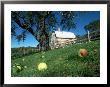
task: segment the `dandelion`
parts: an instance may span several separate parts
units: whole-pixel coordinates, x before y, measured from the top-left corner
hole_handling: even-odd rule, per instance
[[[27,68],[27,66],[24,66],[24,68]]]
[[[43,59],[45,56],[42,56]]]
[[[22,61],[26,60],[24,59],[23,57]]]
[[[19,71],[21,71],[21,66],[17,65],[19,66],[16,66]]]
[[[14,65],[13,67],[15,67]]]
[[[41,70],[46,70],[47,68],[47,64],[42,62],[42,64],[41,62],[38,66],[38,70],[43,71]]]

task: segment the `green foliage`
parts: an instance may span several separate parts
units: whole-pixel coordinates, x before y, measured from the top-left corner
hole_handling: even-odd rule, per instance
[[[84,26],[85,29],[90,31],[90,32],[99,30],[100,28],[100,20],[96,20],[92,22],[91,22],[87,25]]]
[[[14,74],[16,74],[22,71],[23,69],[23,68],[22,64],[19,64],[15,63],[12,67],[11,73],[12,72]]]
[[[33,54],[38,52],[38,49],[30,47],[21,47],[19,48],[11,48],[11,59],[15,59],[28,55]]]
[[[62,25],[62,29],[65,30],[66,29],[70,30],[71,28],[75,28],[76,26],[77,25],[73,22],[76,16],[75,12],[69,11],[64,11],[60,14],[62,15],[62,19],[60,24]]]
[[[22,77],[99,77],[100,75],[100,41],[92,41],[89,43],[75,44],[67,46],[66,46],[63,48],[56,49],[44,52],[37,53],[27,56],[22,57],[20,58],[12,59],[12,66],[15,66],[16,62],[17,64],[21,64],[23,67],[26,66],[28,67],[26,68],[22,68],[24,69],[18,73],[16,71],[11,73],[11,75],[17,77],[15,76]],[[80,49],[83,48],[87,49],[89,54],[88,55],[87,57],[80,57],[79,54],[79,49]],[[38,70],[38,64],[40,63],[43,62],[47,64],[47,69],[43,71],[42,72]],[[13,70],[13,67],[12,68]]]
[[[100,40],[100,30],[96,30],[89,33],[89,34],[91,41]],[[77,41],[75,42],[79,43],[82,42],[80,43],[85,42],[89,41],[88,40],[88,34],[86,34],[82,36],[77,35],[77,37],[76,35]]]

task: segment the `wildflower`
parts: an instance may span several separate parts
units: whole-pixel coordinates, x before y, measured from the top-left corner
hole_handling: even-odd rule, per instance
[[[44,56],[41,57],[44,58]]]
[[[21,71],[21,66],[17,65],[19,66],[16,66],[19,71]]]
[[[24,68],[27,68],[27,66],[24,66]]]
[[[38,66],[38,70],[42,71],[40,70],[46,70],[47,68],[47,64],[42,62],[42,64],[41,62]]]
[[[14,65],[13,67],[15,67]]]
[[[26,60],[24,59],[23,57],[22,61]]]

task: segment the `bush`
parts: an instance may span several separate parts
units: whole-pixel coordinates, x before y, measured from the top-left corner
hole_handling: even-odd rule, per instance
[[[21,47],[19,48],[11,48],[11,58],[14,59],[22,57],[28,55],[35,53],[37,53],[39,51],[35,48],[28,47],[26,48],[22,47],[24,48]]]

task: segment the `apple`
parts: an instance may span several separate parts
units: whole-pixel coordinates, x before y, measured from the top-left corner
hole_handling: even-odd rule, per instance
[[[79,52],[79,56],[82,57],[86,57],[88,55],[88,51],[85,49],[80,49]]]
[[[47,68],[47,64],[42,62],[43,63],[39,63],[38,68],[39,71],[46,70]]]

